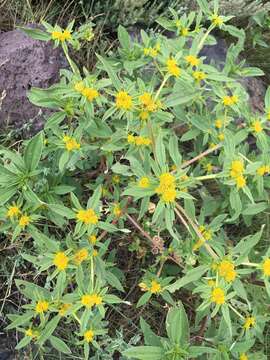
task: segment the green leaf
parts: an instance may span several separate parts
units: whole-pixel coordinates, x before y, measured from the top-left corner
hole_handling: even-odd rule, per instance
[[[156,346],[161,347],[162,345],[160,338],[151,330],[151,328],[147,322],[141,317],[140,320],[140,326],[142,330],[144,337],[144,341],[146,345]]]
[[[184,308],[182,303],[181,303],[176,307],[174,307],[169,310],[167,315],[166,322],[166,328],[168,336],[172,343],[180,345],[180,347],[183,347],[183,345],[189,342],[189,325],[187,316]]]
[[[201,265],[189,271],[188,272],[185,276],[178,280],[174,283],[166,287],[166,291],[167,290],[170,292],[174,292],[184,286],[192,282],[196,281],[202,277],[204,273],[208,270],[208,266],[204,265]]]
[[[109,76],[111,80],[114,87],[119,91],[120,91],[122,86],[121,83],[112,67],[109,62],[99,55],[97,54],[98,59],[100,60],[103,65],[103,66],[105,70]]]
[[[230,315],[229,308],[227,304],[223,304],[225,305],[221,306],[221,309],[223,317],[228,327],[230,338],[232,337],[232,327]]]
[[[120,25],[118,28],[118,38],[120,43],[122,47],[123,48],[129,51],[130,51],[131,47],[131,45],[129,35],[127,31],[124,27]]]
[[[111,233],[118,231],[118,229],[115,225],[105,222],[99,221],[98,223],[98,227],[101,228],[101,229]]]
[[[37,341],[37,343],[42,345],[52,334],[56,328],[61,318],[60,315],[56,315],[58,316],[53,317],[46,325]]]
[[[270,111],[270,86],[268,86],[265,96],[265,105],[266,111]]]
[[[164,102],[167,107],[176,107],[174,106],[185,104],[193,100],[197,95],[197,93],[195,93],[188,95],[181,96],[181,94],[177,93],[172,93]]]
[[[34,29],[26,27],[19,27],[19,29],[23,31],[25,33],[30,37],[34,39],[40,40],[42,41],[46,41],[50,40],[51,37],[50,34],[47,33],[39,29]]]
[[[31,311],[30,313],[26,313],[23,315],[19,316],[10,324],[4,329],[9,330],[10,330],[18,327],[28,322],[33,317],[33,313]]]
[[[132,358],[142,360],[164,360],[164,352],[163,348],[155,346],[140,346],[136,347],[132,347],[129,349],[123,352],[123,355],[129,358]]]
[[[1,188],[0,197],[0,205],[4,205],[7,201],[9,201],[12,196],[17,192],[17,187],[13,187],[9,188],[6,188],[4,192]]]
[[[43,132],[40,132],[31,139],[28,143],[25,150],[24,157],[24,161],[28,170],[31,171],[35,170],[40,160],[42,153],[44,145],[44,137]]]
[[[162,170],[165,166],[166,162],[166,156],[165,147],[163,141],[163,137],[161,132],[157,138],[155,145],[156,153],[157,160]]]
[[[267,209],[268,208],[268,204],[265,202],[260,202],[262,203],[252,204],[248,204],[244,210],[243,209],[242,215],[254,215],[259,213]]]
[[[111,272],[107,271],[106,274],[105,279],[106,277],[107,282],[113,287],[120,291],[124,292],[124,289],[121,283],[117,277]]]
[[[58,338],[52,335],[50,337],[50,342],[53,347],[60,352],[66,354],[71,354],[71,351],[69,347],[65,344],[65,342]]]
[[[48,208],[53,212],[68,219],[73,219],[75,218],[75,214],[72,210],[68,208],[63,205],[57,204],[47,204]]]
[[[151,293],[147,291],[147,292],[142,295],[138,301],[137,306],[137,308],[141,306],[142,306],[148,302],[151,297]]]

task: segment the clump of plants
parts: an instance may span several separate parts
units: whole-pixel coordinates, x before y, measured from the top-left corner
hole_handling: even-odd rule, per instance
[[[28,96],[34,104],[51,109],[53,113],[46,120],[43,131],[22,143],[16,151],[8,148],[1,148],[0,202],[1,232],[12,242],[22,242],[24,246],[21,256],[37,273],[32,281],[17,279],[16,285],[24,300],[20,313],[10,314],[7,330],[16,329],[21,335],[17,350],[30,345],[41,354],[60,352],[63,358],[75,358],[98,359],[116,333],[107,320],[107,312],[131,308],[140,315],[161,308],[167,315],[162,332],[156,335],[142,315],[140,322],[139,338],[130,345],[128,337],[119,349],[121,359],[157,360],[162,359],[266,359],[263,348],[265,327],[270,293],[270,250],[260,242],[266,228],[257,224],[269,208],[268,192],[270,167],[269,154],[270,87],[265,96],[265,114],[252,112],[246,91],[238,81],[243,77],[264,75],[258,68],[248,67],[237,59],[244,46],[245,32],[227,23],[232,17],[219,15],[217,0],[211,8],[206,0],[197,0],[201,11],[180,17],[172,10],[170,19],[160,18],[158,24],[175,35],[171,39],[160,33],[151,36],[141,30],[141,42],[132,41],[124,27],[118,27],[119,49],[112,57],[97,55],[96,69],[90,73],[84,68],[80,70],[68,54],[71,47],[77,48],[86,31],[92,35],[91,28],[74,30],[72,22],[66,29],[44,23],[45,30],[24,29],[30,36],[62,46],[71,69],[61,71],[61,82],[45,90],[32,88]],[[216,40],[210,33],[217,28],[235,37],[235,42],[230,47],[222,71],[206,63],[200,52],[204,45],[214,45]],[[124,245],[144,260],[137,284],[126,283],[127,274],[117,267],[120,237],[129,239]],[[235,229],[243,229],[241,235],[235,236]],[[112,347],[111,358],[116,349]]]

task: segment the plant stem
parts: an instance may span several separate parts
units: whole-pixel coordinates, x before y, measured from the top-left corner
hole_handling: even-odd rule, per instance
[[[220,147],[221,149],[221,145],[219,144],[214,147],[210,149],[208,149],[192,159],[187,161],[182,164],[180,168],[184,168],[189,166],[191,164],[197,161],[211,153],[219,149]]]

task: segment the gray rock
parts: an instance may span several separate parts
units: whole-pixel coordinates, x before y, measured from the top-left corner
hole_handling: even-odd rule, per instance
[[[41,41],[32,39],[18,29],[0,34],[0,128],[8,124],[18,129],[27,127],[32,124],[32,131],[36,131],[41,128],[46,110],[38,108],[30,103],[27,97],[27,92],[33,87],[47,88],[59,80],[59,70],[65,66],[64,58],[59,49],[54,49],[51,43]]]

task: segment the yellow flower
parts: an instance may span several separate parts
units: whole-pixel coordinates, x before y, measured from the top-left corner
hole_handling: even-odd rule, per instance
[[[151,286],[149,290],[152,294],[156,294],[161,292],[162,290],[161,286],[157,281],[153,280],[152,282],[151,280]]]
[[[25,331],[25,335],[29,337],[34,337],[34,334],[31,328],[29,328],[29,329]]]
[[[227,282],[231,282],[235,280],[236,274],[235,267],[233,263],[228,260],[222,260],[220,264],[218,266],[218,272],[220,276],[224,278]]]
[[[31,221],[30,217],[26,215],[22,215],[19,220],[19,226],[23,228],[25,228],[28,224],[29,226],[30,221]]]
[[[99,96],[99,92],[95,89],[90,87],[85,87],[82,91],[82,95],[86,97],[90,102],[92,101]]]
[[[219,27],[223,24],[223,19],[219,16],[216,14],[212,16],[211,19],[212,23],[216,26],[220,26]]]
[[[150,48],[149,55],[152,57],[156,57],[158,54],[158,50],[155,48]]]
[[[45,300],[39,300],[36,305],[35,310],[38,313],[42,313],[47,311],[49,307],[49,303]]]
[[[127,137],[127,142],[131,144],[135,143],[135,136],[131,134],[130,133]]]
[[[175,77],[179,77],[181,73],[181,71],[178,65],[177,64],[176,60],[172,58],[171,58],[169,59],[168,59],[166,64],[167,66],[167,70],[169,74],[175,76]]]
[[[135,137],[134,136],[134,141],[136,146],[149,146],[151,143],[151,139],[147,137],[139,136]]]
[[[138,286],[140,287],[141,291],[145,291],[144,292],[149,290],[149,289],[146,284],[142,282],[141,284],[140,282]]]
[[[93,330],[87,330],[84,334],[84,340],[89,343],[93,341],[94,335],[95,335]]]
[[[133,107],[133,103],[132,98],[127,92],[123,91],[119,91],[116,96],[116,106],[118,109],[129,110]]]
[[[259,133],[263,131],[263,128],[259,120],[255,120],[252,124],[251,129],[252,127],[252,129],[255,133]]]
[[[120,183],[120,176],[118,175],[113,175],[112,177],[112,181],[115,185],[116,184]]]
[[[218,118],[215,122],[215,127],[219,129],[221,129],[223,125],[223,121],[219,119]]]
[[[159,178],[160,182],[160,185],[167,188],[168,187],[174,186],[176,181],[175,177],[171,174],[167,172],[168,173],[162,173]]]
[[[197,251],[204,243],[205,241],[201,239],[199,239],[193,246],[193,251]]]
[[[270,120],[270,109],[267,114],[267,119]]]
[[[231,166],[230,175],[232,178],[236,178],[243,174],[244,170],[244,165],[242,161],[238,160],[234,160],[233,162],[232,160]]]
[[[60,40],[61,36],[62,36],[62,32],[60,31],[53,31],[51,34],[52,39],[55,40]]]
[[[98,251],[95,249],[94,248],[92,255],[93,257],[97,257],[98,255]]]
[[[91,308],[95,305],[99,305],[102,304],[102,297],[100,295],[93,293],[95,294],[87,294],[82,296],[81,300],[81,304],[85,306],[87,308]]]
[[[249,330],[250,328],[255,326],[256,319],[254,318],[256,317],[250,316],[246,318],[245,317],[245,321],[243,326],[245,330]]]
[[[214,287],[215,285],[215,281],[213,280],[208,280],[207,284],[211,287]]]
[[[174,202],[176,197],[176,191],[174,187],[170,187],[172,188],[169,188],[164,191],[163,190],[162,196],[162,200],[167,203],[172,202]]]
[[[122,211],[120,206],[119,204],[115,204],[114,209],[113,207],[113,212],[114,216],[119,217],[122,215]]]
[[[93,245],[97,242],[97,238],[96,235],[90,235],[89,238],[89,242]]]
[[[144,93],[143,94],[139,96],[139,101],[140,101],[142,105],[146,106],[150,104],[149,103],[153,102],[152,101],[152,97],[150,93],[146,92]]]
[[[143,177],[139,180],[138,185],[140,188],[148,188],[150,184],[150,181],[148,177]]]
[[[186,36],[189,34],[189,29],[187,27],[183,27],[181,30],[181,35],[185,37]]]
[[[146,111],[144,110],[140,112],[139,115],[140,120],[143,121],[147,120],[149,117],[149,113]]]
[[[262,265],[262,269],[265,276],[270,276],[270,258],[266,258],[268,259],[265,259]]]
[[[66,304],[62,304],[59,310],[59,315],[61,316],[65,316],[66,312],[71,308],[71,304],[65,303]]]
[[[204,80],[206,78],[206,74],[204,72],[200,71],[195,71],[192,73],[192,77],[193,76],[195,80],[200,81]]]
[[[221,305],[225,303],[225,294],[223,290],[221,288],[217,287],[213,289],[211,293],[211,301],[217,304],[217,305]]]
[[[144,55],[147,56],[151,55],[150,54],[150,48],[144,48],[143,52],[144,50]]]
[[[259,176],[264,176],[268,169],[267,170],[267,166],[263,166],[265,165],[261,166],[256,170],[258,171],[256,171]]]
[[[75,139],[65,136],[63,139],[63,140],[65,144],[66,150],[70,152],[71,151],[75,150],[79,150],[80,149],[80,145]]]
[[[71,32],[68,30],[64,30],[62,35],[62,39],[64,39],[61,41],[70,40],[71,40]]]
[[[92,224],[94,225],[98,223],[98,216],[93,209],[89,208],[90,209],[84,210],[82,209],[78,211],[76,216],[77,220],[82,222],[87,225]]]
[[[80,264],[87,259],[88,255],[88,250],[85,248],[83,248],[79,250],[75,253],[74,258],[74,262],[78,265]]]
[[[14,206],[9,207],[7,212],[6,215],[6,216],[10,218],[15,217],[17,217],[20,213],[20,209],[19,207],[14,205]]]
[[[198,66],[200,62],[200,59],[193,55],[187,55],[185,58],[185,59],[190,65],[194,66]]]
[[[59,271],[61,271],[65,270],[68,264],[69,260],[67,256],[66,256],[64,252],[58,252],[55,256],[53,262],[55,266],[56,266]]]
[[[238,101],[239,100],[237,95],[232,95],[234,96],[224,96],[222,99],[223,105],[226,106],[230,106],[235,105]]]
[[[218,136],[219,140],[222,141],[226,138],[225,137],[224,133],[220,133]]]
[[[82,92],[85,88],[83,81],[78,81],[80,82],[76,82],[74,85],[74,89],[80,93],[82,93]]]
[[[248,360],[248,356],[244,353],[243,352],[240,356],[239,360]]]
[[[51,34],[52,39],[54,40],[58,40],[62,42],[64,42],[66,40],[71,40],[72,36],[71,38],[71,32],[68,30],[64,30],[63,32],[61,31],[53,31]]]
[[[241,175],[237,177],[236,177],[235,181],[236,181],[237,188],[239,189],[243,188],[246,184],[246,179]]]
[[[207,163],[204,167],[207,172],[210,173],[213,171],[213,165],[211,163]]]

